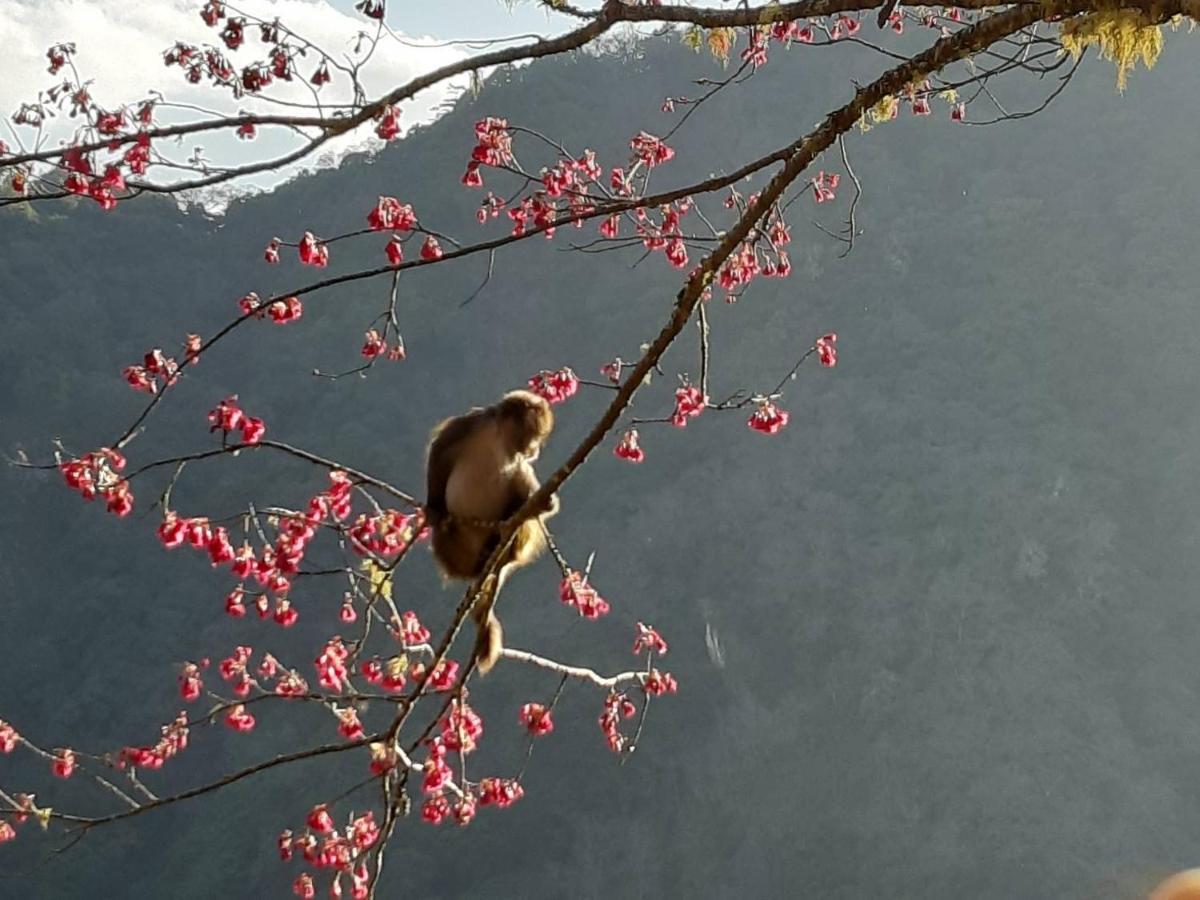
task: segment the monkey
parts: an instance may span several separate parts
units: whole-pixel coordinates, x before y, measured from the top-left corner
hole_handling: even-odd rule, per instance
[[[497,404],[443,420],[432,431],[427,455],[425,512],[435,561],[445,579],[475,580],[483,573],[487,560],[500,543],[500,525],[520,508],[540,486],[532,465],[553,428],[555,418],[547,400],[523,389],[507,393]],[[503,647],[503,630],[493,608],[502,585],[512,572],[533,562],[546,548],[542,522],[559,511],[558,497],[552,494],[543,509],[520,525],[504,553],[496,574],[485,580],[472,614],[477,627],[475,658],[480,674],[486,674],[497,662]]]
[[[1192,869],[1177,873],[1159,884],[1149,896],[1148,900],[1200,900],[1200,869]]]

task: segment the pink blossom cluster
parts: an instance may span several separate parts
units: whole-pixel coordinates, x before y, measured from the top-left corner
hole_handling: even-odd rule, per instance
[[[529,379],[528,386],[531,391],[552,404],[558,404],[575,395],[579,386],[579,379],[570,367],[564,367],[555,371],[543,370]]]
[[[607,614],[611,610],[609,605],[588,582],[587,575],[571,569],[560,583],[559,599],[569,607],[575,608],[583,618],[595,619]]]

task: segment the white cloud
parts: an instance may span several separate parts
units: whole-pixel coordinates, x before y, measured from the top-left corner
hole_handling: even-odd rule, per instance
[[[0,112],[6,119],[21,105],[60,80],[47,72],[46,49],[59,42],[76,44],[75,64],[82,78],[91,80],[90,93],[104,109],[140,100],[151,90],[159,91],[172,101],[194,104],[226,115],[240,110],[281,112],[284,108],[248,97],[236,102],[227,90],[187,84],[179,67],[165,68],[161,54],[178,40],[191,44],[220,44],[219,28],[210,30],[199,17],[200,0],[156,0],[139,4],[111,0],[6,0],[0,23],[0,45],[6,49],[0,86]],[[236,4],[243,12],[269,19],[278,18],[292,30],[336,57],[350,55],[361,32],[372,30],[373,22],[358,15],[341,12],[324,0],[243,0]],[[466,51],[456,47],[407,46],[385,36],[361,76],[371,98],[420,74],[464,56]],[[244,143],[231,138],[206,135],[187,140],[171,152],[172,159],[186,159],[197,145],[211,164],[226,165],[277,154],[297,145],[295,136],[282,129],[262,129],[257,141]],[[434,119],[438,106],[465,83],[465,79],[426,90],[402,106],[404,127]],[[367,125],[322,147],[323,164],[330,164],[352,147],[376,141]],[[248,28],[243,48],[226,54],[237,67],[264,55],[257,27]],[[274,83],[270,92],[279,99],[311,101],[311,94],[301,83]],[[349,100],[347,81],[335,71],[334,81],[321,90],[322,103]],[[63,115],[47,128],[52,144],[71,137],[74,122]],[[271,186],[298,170],[294,167],[286,173],[250,178],[251,187]],[[306,79],[317,64],[311,54],[299,62],[299,74]],[[165,121],[196,117],[196,113],[165,112],[159,117]],[[0,137],[12,143],[13,132],[5,124]],[[430,44],[435,42],[407,37],[408,41]],[[309,158],[301,165],[314,166],[317,160]]]

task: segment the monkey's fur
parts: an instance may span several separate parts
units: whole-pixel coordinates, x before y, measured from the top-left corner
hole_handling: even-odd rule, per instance
[[[476,580],[483,572],[488,558],[500,543],[500,524],[514,514],[540,486],[532,465],[554,426],[553,414],[548,401],[527,391],[512,391],[494,405],[444,420],[433,430],[428,450],[426,515],[435,559],[445,578]],[[493,610],[498,594],[509,573],[534,561],[546,548],[541,522],[558,511],[557,496],[552,496],[538,517],[522,522],[504,554],[495,576],[486,579],[472,613],[478,628],[475,654],[479,671],[486,674],[499,658],[503,644],[503,631]]]

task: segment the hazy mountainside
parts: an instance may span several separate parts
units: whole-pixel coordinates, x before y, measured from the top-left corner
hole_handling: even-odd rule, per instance
[[[1135,897],[1165,871],[1200,862],[1197,630],[1197,311],[1190,251],[1200,190],[1191,170],[1198,127],[1187,117],[1196,84],[1182,36],[1119,97],[1108,65],[1092,64],[1043,117],[986,129],[907,117],[849,141],[866,192],[858,214],[865,232],[849,257],[808,223],[817,216],[836,230],[843,207],[793,206],[793,278],[757,284],[738,305],[712,304],[713,393],[773,385],[817,333],[839,332],[839,368],[805,371],[784,397],[793,423],[774,439],[748,431],[741,416],[704,415],[684,431],[645,429],[642,467],[599,453],[566,488],[556,534],[573,559],[597,549],[596,581],[615,609],[605,621],[578,623],[558,604],[551,564],[521,575],[505,602],[511,641],[610,671],[624,666],[636,618],[662,627],[681,693],[653,708],[640,751],[621,768],[601,743],[598,694],[569,688],[553,735],[537,748],[521,803],[503,814],[486,809],[466,832],[405,822],[389,857],[387,896],[498,896]],[[357,160],[234,207],[217,223],[149,199],[108,214],[45,204],[0,215],[0,428],[4,452],[47,459],[53,437],[80,451],[108,442],[144,401],[120,383],[119,371],[148,347],[219,327],[248,289],[264,294],[312,280],[294,261],[267,268],[260,251],[271,236],[356,229],[380,193],[394,194],[461,239],[498,232],[473,225],[477,193],[456,187],[480,115],[499,114],[617,163],[631,134],[657,124],[662,97],[692,93],[714,64],[665,41],[634,57],[557,59],[494,78],[481,95],[367,165]],[[409,359],[362,380],[318,381],[309,372],[353,366],[363,330],[385,301],[385,282],[359,282],[309,298],[299,324],[245,329],[205,359],[130,451],[136,462],[205,442],[205,411],[230,392],[267,420],[271,435],[340,458],[420,493],[423,440],[438,417],[493,398],[540,368],[569,364],[585,374],[657,333],[679,283],[661,258],[561,252],[574,234],[506,249],[485,292],[461,308],[486,268],[482,257],[404,276],[400,303]],[[277,650],[295,666],[334,628],[338,589],[297,591],[302,620],[293,633],[220,614],[226,582],[198,558],[166,554],[154,542],[149,483],[130,523],[80,505],[55,476],[0,468],[0,714],[41,744],[96,748],[149,740],[178,707],[174,664],[247,644]],[[32,832],[0,850],[0,897],[284,896],[297,868],[276,863],[272,835],[362,775],[364,759],[355,755],[268,774],[215,795],[96,832],[45,866]],[[870,56],[831,70],[831,56],[798,48],[692,117],[657,185],[682,183],[782,146],[851,94],[850,77],[879,69]],[[197,730],[186,758],[147,778],[167,791],[332,735],[328,720],[266,709],[252,737]],[[194,466],[172,500],[180,511],[218,513],[244,502],[301,502],[322,484],[309,468],[256,458]],[[554,681],[509,665],[471,694],[488,724],[476,770],[510,773],[520,762],[516,704],[552,693]],[[0,786],[45,785],[40,802],[91,810],[104,799],[76,781],[54,783],[17,753],[0,760]],[[398,584],[399,602],[440,626],[454,605],[422,553]],[[565,406],[544,466],[557,464],[597,416],[608,394],[585,391]],[[382,262],[382,242],[333,246],[332,274]],[[668,371],[697,369],[690,335],[668,357]],[[643,416],[669,409],[667,384],[638,402]],[[723,669],[705,653],[706,626],[720,635]],[[1012,109],[1037,102],[1008,92]]]

